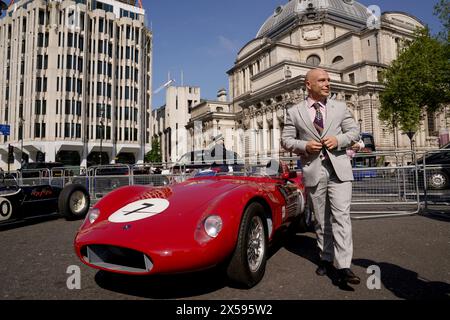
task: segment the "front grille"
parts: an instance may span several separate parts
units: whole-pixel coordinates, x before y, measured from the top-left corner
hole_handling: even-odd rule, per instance
[[[143,273],[148,272],[153,268],[153,264],[147,255],[141,252],[130,249],[115,246],[105,245],[90,245],[82,248],[81,253],[85,261],[93,265],[113,271],[120,271],[132,273]]]

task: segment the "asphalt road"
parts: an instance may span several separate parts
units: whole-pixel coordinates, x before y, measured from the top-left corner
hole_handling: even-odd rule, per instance
[[[0,300],[26,299],[63,300],[110,299],[132,300],[136,299],[243,300],[301,300],[310,299],[325,300],[364,299],[375,300],[398,299],[450,299],[450,218],[446,214],[433,216],[415,216],[353,221],[354,243],[353,271],[363,279],[359,286],[339,287],[331,277],[319,277],[315,275],[317,256],[314,237],[311,233],[299,234],[289,241],[280,242],[271,249],[271,254],[263,280],[254,288],[247,290],[230,287],[223,276],[215,270],[185,275],[141,277],[134,277],[109,274],[89,268],[80,262],[73,251],[72,243],[80,221],[68,222],[63,219],[42,220],[35,223],[0,229]],[[79,266],[81,274],[80,289],[68,289],[67,282],[69,275],[67,271],[70,266]],[[379,266],[381,274],[380,289],[368,289],[367,280],[373,280],[367,272],[368,266]]]

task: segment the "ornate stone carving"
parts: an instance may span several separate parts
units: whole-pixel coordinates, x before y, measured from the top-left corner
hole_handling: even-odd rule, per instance
[[[273,110],[268,110],[268,112],[266,114],[266,120],[269,126],[271,126],[273,122]]]
[[[307,41],[311,41],[320,39],[322,36],[322,27],[320,26],[307,26],[303,28],[302,33],[303,39]]]
[[[263,117],[262,112],[257,112],[256,115],[256,121],[259,128],[262,128],[263,126]]]
[[[278,119],[278,120],[280,123],[284,123],[284,108],[282,109],[278,109],[276,113],[276,115]]]
[[[241,118],[241,124],[243,128],[244,129],[246,130],[250,128],[250,113],[248,109],[244,109],[243,112],[240,113],[239,118]]]

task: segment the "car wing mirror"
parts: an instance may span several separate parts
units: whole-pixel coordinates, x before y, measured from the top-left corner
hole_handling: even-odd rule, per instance
[[[281,179],[287,180],[297,178],[297,172],[295,171],[290,171],[288,172],[283,172],[281,176],[283,178]]]

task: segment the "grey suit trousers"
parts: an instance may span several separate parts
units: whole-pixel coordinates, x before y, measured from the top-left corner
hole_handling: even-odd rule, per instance
[[[316,223],[315,228],[318,246],[320,250],[320,256],[322,260],[333,262],[334,258],[337,269],[350,268],[353,253],[352,230],[350,215],[350,206],[352,194],[352,185],[350,181],[343,182],[338,179],[332,165],[328,161],[324,161],[321,167],[319,182],[315,187],[308,187],[310,202],[315,215]]]

